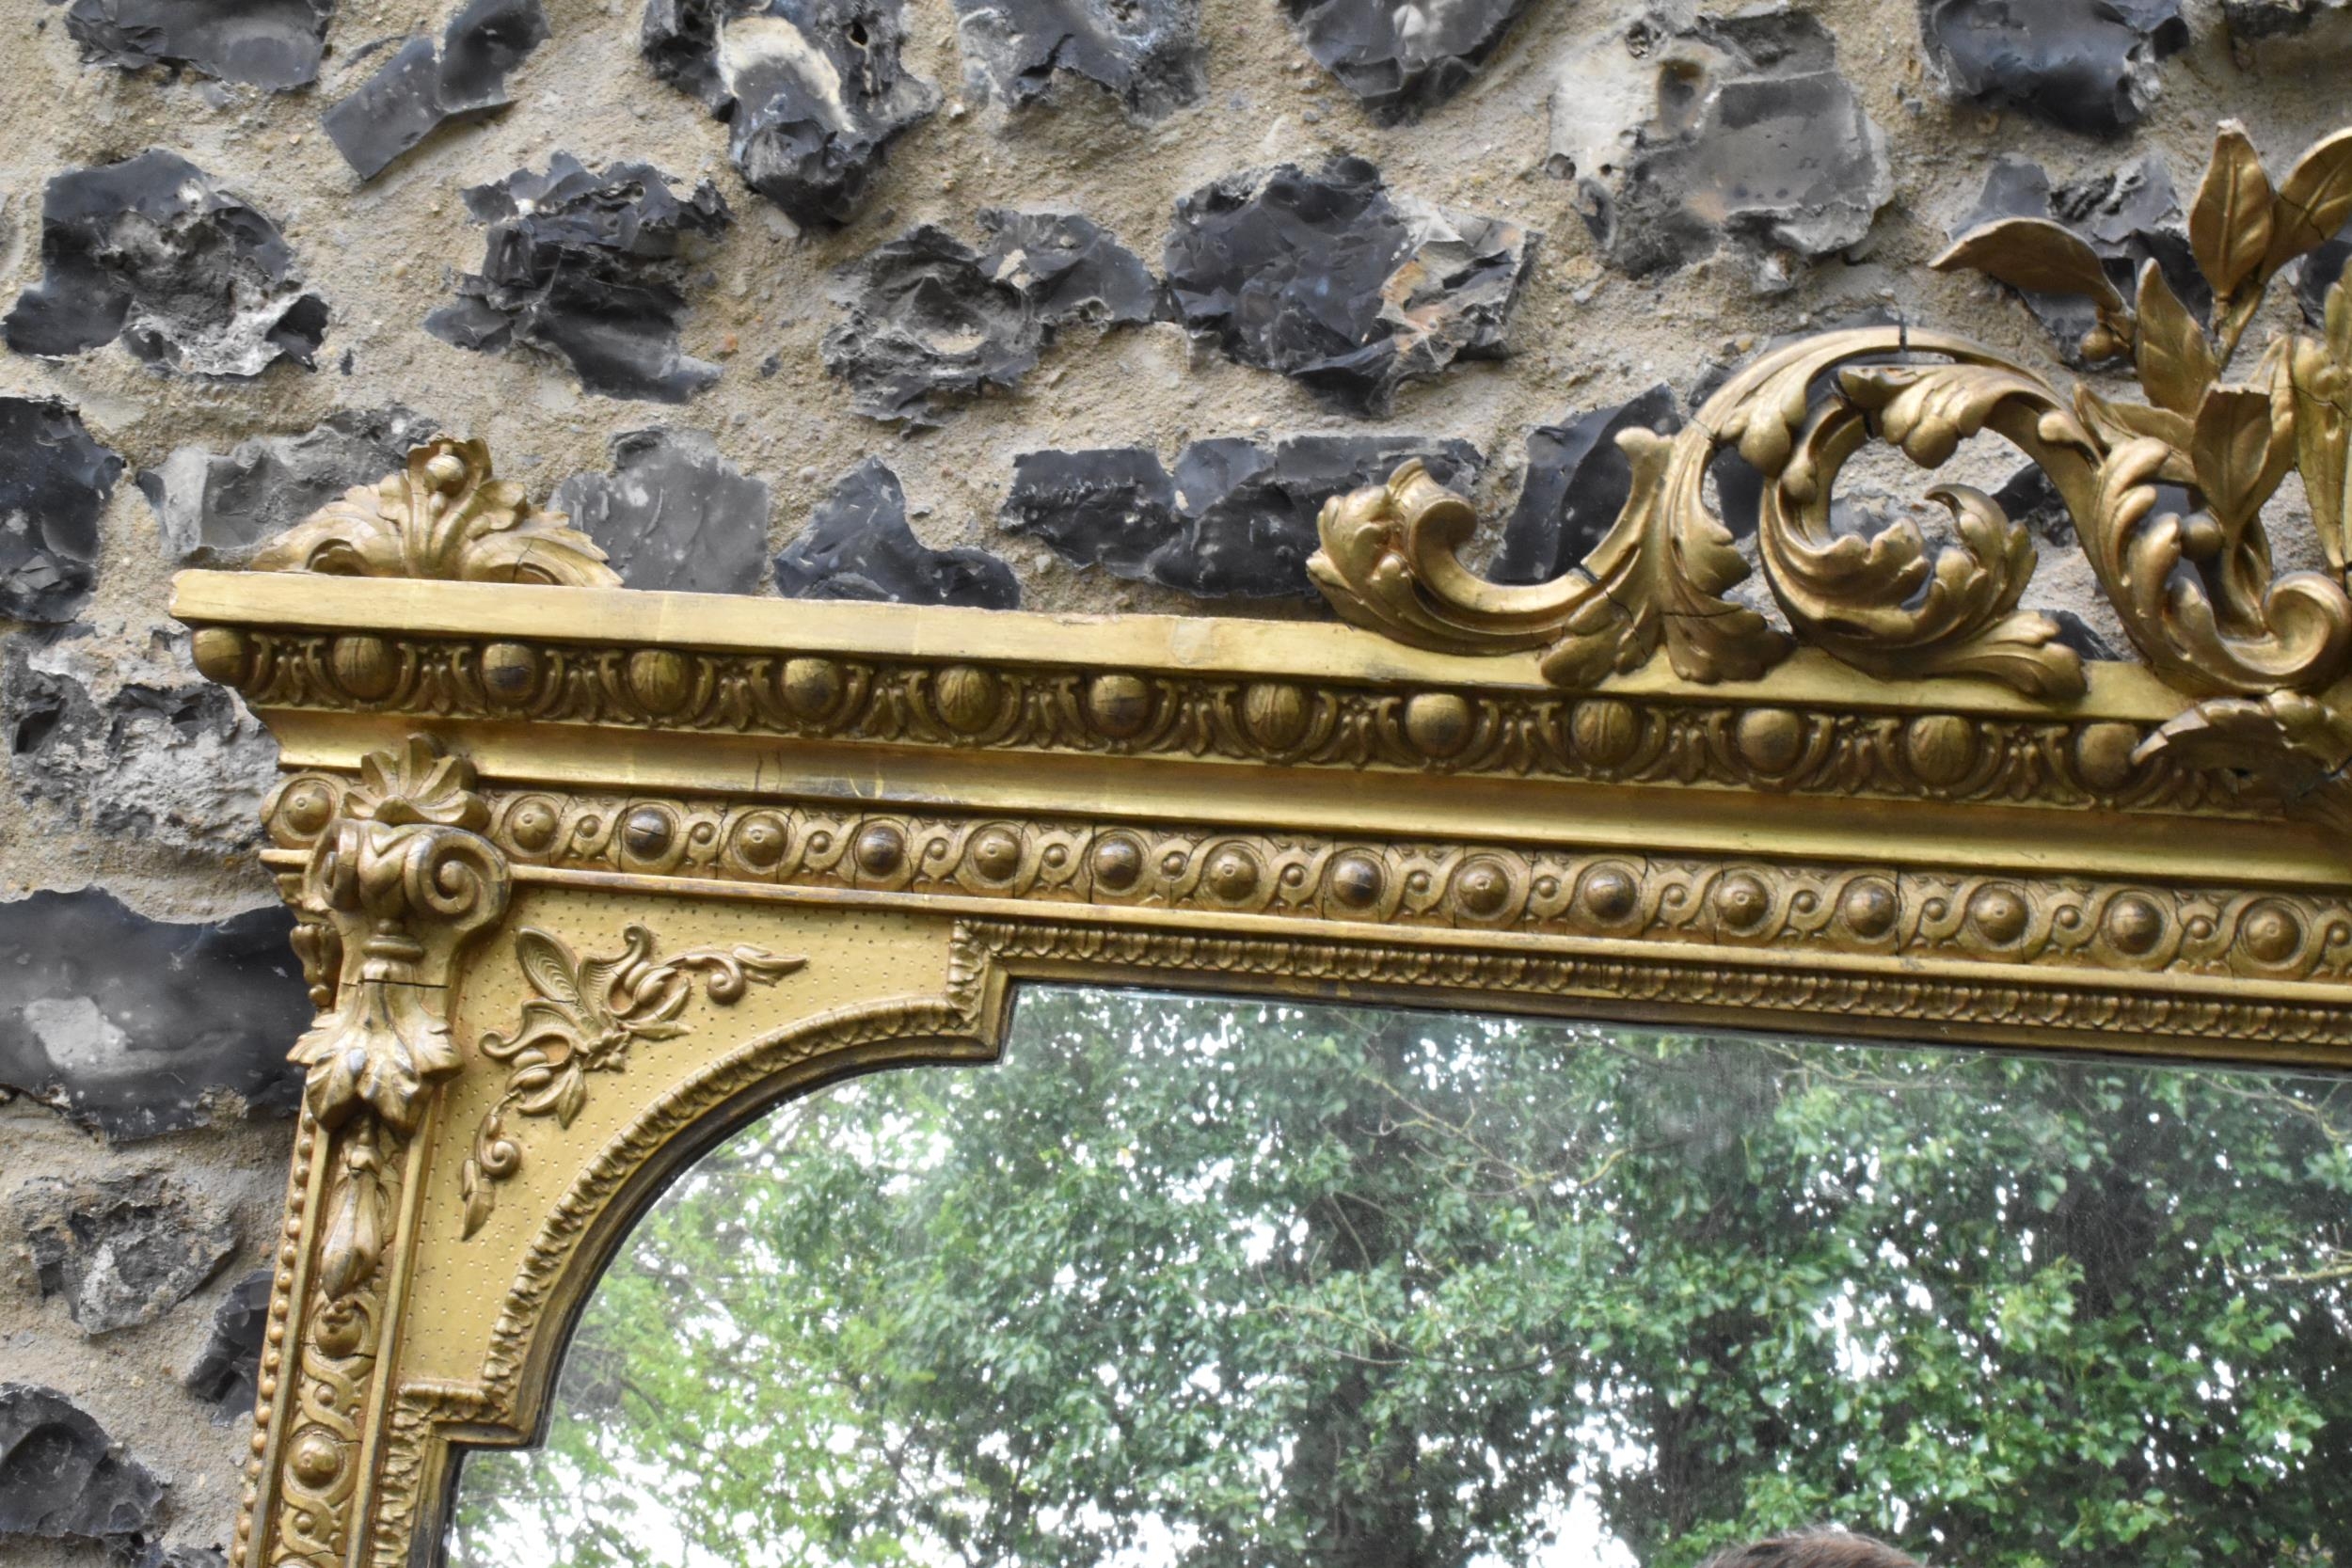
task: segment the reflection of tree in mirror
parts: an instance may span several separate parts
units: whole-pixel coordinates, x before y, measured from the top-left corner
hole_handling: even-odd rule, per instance
[[[783,1109],[699,1164],[644,1222],[585,1310],[545,1452],[469,1459],[452,1535],[454,1564],[917,1564],[1440,1568],[1507,1562],[1691,1564],[1725,1542],[1830,1520],[1882,1535],[1947,1568],[2352,1563],[2352,1089],[2320,1078],[1708,1037],[1428,1014],[1042,989],[1024,995],[1003,1067],[873,1077]]]

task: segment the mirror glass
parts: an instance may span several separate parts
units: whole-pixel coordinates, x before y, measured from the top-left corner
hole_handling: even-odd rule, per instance
[[[935,1565],[939,1568],[1446,1568],[1691,1565],[1725,1544],[1829,1523],[1874,1534],[1944,1568],[2352,1562],[2352,1087],[2325,1076],[1069,988],[1025,990],[1001,1065],[876,1074],[782,1106],[693,1167],[644,1219],[583,1311],[543,1449],[466,1456],[446,1548],[458,1568]]]

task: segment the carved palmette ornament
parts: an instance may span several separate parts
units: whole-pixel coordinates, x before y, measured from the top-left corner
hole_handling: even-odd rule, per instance
[[[2328,689],[2352,671],[2352,597],[2346,596],[2348,461],[2352,461],[2352,289],[2342,279],[2329,291],[2323,332],[2276,335],[2242,380],[2232,378],[2241,341],[2280,268],[2315,248],[2352,215],[2352,131],[2312,147],[2275,190],[2241,128],[2225,124],[2189,214],[2190,249],[2215,300],[2201,322],[2150,261],[2127,301],[2081,238],[2044,219],[2009,219],[1964,233],[1936,266],[1973,269],[2020,289],[2090,296],[2099,323],[2082,346],[2091,359],[2126,355],[2148,402],[2115,403],[2083,387],[2068,398],[2038,374],[1963,341],[1893,326],[1828,333],[1775,349],[1739,372],[1672,437],[1637,430],[1620,436],[1634,483],[1620,519],[1578,569],[1549,583],[1512,587],[1479,579],[1457,558],[1477,522],[1470,507],[1409,464],[1388,483],[1328,502],[1311,575],[1346,619],[1422,647],[1476,655],[1538,647],[1549,680],[1581,689],[1665,653],[1678,676],[1702,683],[1756,677],[1802,643],[1884,679],[1961,676],[1994,680],[2047,702],[2080,696],[2085,673],[2049,617],[2018,607],[2037,562],[2032,540],[1985,494],[1954,484],[1929,493],[1954,513],[1954,542],[1932,551],[1911,521],[1863,537],[1832,528],[1831,500],[1840,467],[1873,438],[1934,469],[1979,432],[1999,434],[2045,472],[2070,511],[2090,568],[2137,651],[2159,678],[2201,705],[2147,742],[2145,757],[2181,747],[2210,761],[2217,736],[2285,795],[2352,762],[2352,734]],[[1757,540],[1764,578],[1794,639],[1725,595],[1750,570],[1704,497],[1708,467],[1729,447],[1764,477]],[[2328,572],[2276,573],[2262,514],[2290,471],[2298,471]],[[2173,486],[2193,498],[2185,513],[2164,503]]]
[[[259,570],[586,586],[619,586],[620,580],[593,539],[567,526],[565,517],[535,508],[520,484],[493,478],[487,448],[482,441],[441,438],[412,449],[403,468],[374,484],[358,486],[263,546],[252,563]]]

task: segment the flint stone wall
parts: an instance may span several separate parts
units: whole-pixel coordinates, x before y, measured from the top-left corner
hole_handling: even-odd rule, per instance
[[[275,1225],[294,1097],[282,1058],[308,1008],[255,848],[273,747],[234,699],[198,679],[162,606],[174,568],[243,562],[257,542],[437,430],[488,437],[505,472],[564,502],[640,586],[1057,610],[1318,616],[1302,574],[1319,502],[1416,452],[1481,501],[1498,576],[1532,581],[1573,564],[1616,511],[1616,429],[1671,423],[1759,343],[1836,322],[1899,317],[1964,330],[2028,360],[2078,360],[2087,320],[1921,266],[1972,214],[2055,213],[2116,262],[2167,256],[2217,119],[2239,118],[2278,166],[2341,119],[2352,26],[2341,0],[1805,0],[1788,8],[1610,0],[1147,0],[1114,32],[1090,7],[993,0],[23,0],[0,28],[0,1559],[35,1567],[207,1563],[230,1530],[260,1316],[253,1283]],[[2059,519],[2035,515],[2045,543],[2037,597],[2088,650],[2117,635]],[[1920,486],[1890,467],[1854,515],[1882,515]],[[2001,491],[2017,465],[1971,451],[1959,477]],[[850,87],[820,95],[797,72],[818,58]]]

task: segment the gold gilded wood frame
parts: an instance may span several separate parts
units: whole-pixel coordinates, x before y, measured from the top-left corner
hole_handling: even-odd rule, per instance
[[[2344,575],[2352,304],[2339,289],[2321,334],[2280,333],[2241,382],[2230,368],[2273,276],[2352,214],[2352,135],[2320,143],[2274,189],[2241,135],[2225,129],[2189,227],[2215,304],[2201,320],[2152,265],[2129,302],[2065,230],[2010,222],[1964,237],[1949,259],[2026,287],[2091,293],[2103,355],[2130,356],[2149,402],[2072,396],[1958,340],[1896,330],[1834,334],[1766,354],[1676,435],[1631,434],[1634,499],[1580,571],[1530,589],[1484,584],[1454,558],[1476,519],[1416,468],[1327,507],[1313,576],[1355,626],[1142,618],[1106,620],[624,592],[591,543],[496,479],[479,444],[441,440],[290,532],[247,574],[186,574],[174,599],[206,673],[239,689],[283,746],[265,826],[320,1016],[294,1053],[307,1070],[235,1560],[243,1568],[391,1568],[433,1560],[454,1445],[523,1443],[540,1423],[566,1324],[630,1220],[681,1165],[783,1095],[880,1066],[990,1057],[1014,981],[1134,982],[2007,1045],[2352,1067],[2351,609]],[[2051,474],[2134,657],[2084,665],[2020,599],[2035,566],[2032,541],[1979,492],[1946,485],[1956,537],[1935,551],[1908,524],[1859,540],[1829,526],[1836,469],[1870,438],[1934,467],[1979,429],[2005,436]],[[1726,446],[1763,475],[1756,565],[1785,628],[1730,593],[1751,569],[1707,504],[1701,477]],[[2325,570],[2274,573],[2264,507],[2297,470]]]

